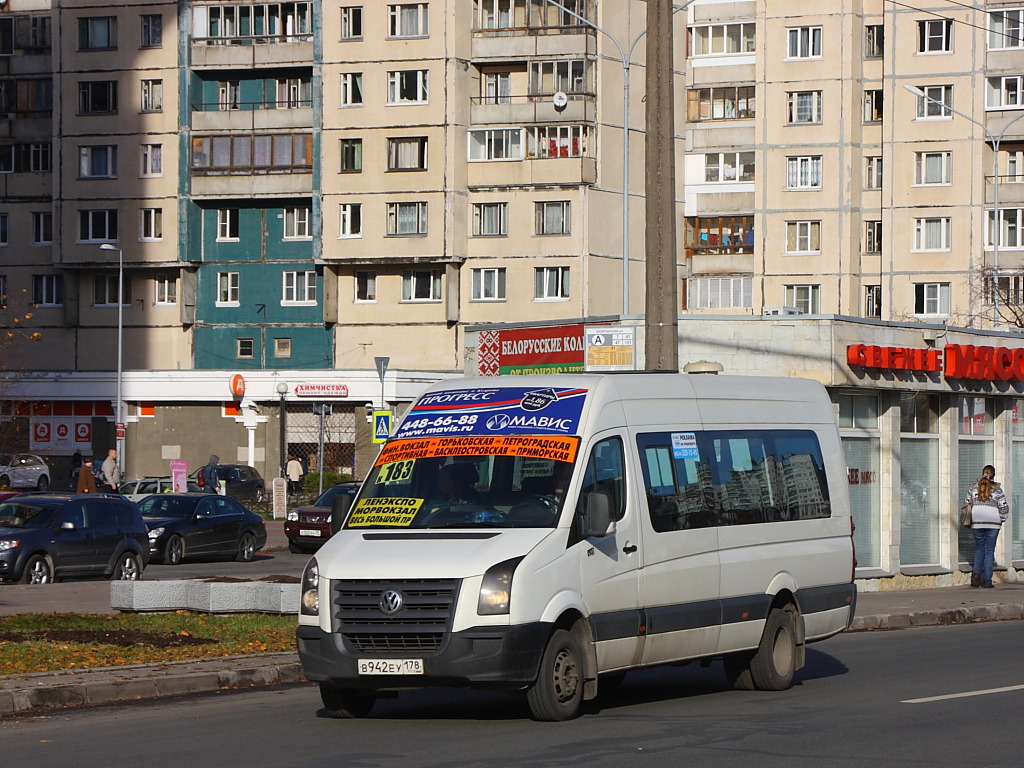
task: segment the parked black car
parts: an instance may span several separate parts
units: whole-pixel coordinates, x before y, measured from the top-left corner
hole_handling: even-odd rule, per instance
[[[304,505],[288,511],[284,525],[284,530],[289,542],[289,550],[294,553],[307,553],[315,551],[332,535],[332,506],[335,498],[340,495],[356,496],[360,484],[356,482],[343,482],[328,487],[312,505]]]
[[[218,556],[229,555],[242,562],[249,562],[266,543],[267,533],[263,518],[247,509],[235,499],[219,495],[188,493],[162,493],[149,496],[137,504],[148,527],[149,551],[154,561],[177,565],[186,557]]]
[[[256,469],[248,465],[236,464],[217,464],[218,477],[225,488],[225,494],[230,497],[256,503],[262,503],[266,495],[265,484],[264,480]],[[202,467],[193,472],[189,477],[194,481],[198,481],[198,477]]]
[[[86,494],[82,495],[25,493],[0,501],[0,580],[37,584],[51,583],[72,576],[106,576],[112,579],[138,580],[149,561],[148,532],[139,510],[134,503],[116,494]]]

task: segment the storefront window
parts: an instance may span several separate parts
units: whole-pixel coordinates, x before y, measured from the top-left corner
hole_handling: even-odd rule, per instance
[[[934,394],[919,393],[902,395],[900,402],[901,422],[901,432],[919,434],[937,434],[940,408],[939,396]]]
[[[880,440],[876,438],[843,436],[842,441],[848,469],[849,493],[852,513],[855,524],[854,543],[859,567],[880,567],[881,540],[879,467],[880,463]]]
[[[960,409],[959,431],[960,435],[992,435],[994,420],[994,399],[981,397],[961,397],[959,405]]]
[[[993,443],[987,440],[966,440],[960,439],[958,457],[959,464],[956,505],[954,509],[957,513],[960,505],[974,483],[979,479],[983,466],[993,463]],[[973,564],[975,544],[971,528],[960,527],[958,532],[959,554],[960,563]],[[997,467],[996,481],[1003,481],[1003,468]]]
[[[1022,483],[1018,481],[1011,484],[1012,488],[1012,495],[1009,500],[1011,519],[1010,531],[1012,535],[1012,558],[1014,562],[1024,560],[1024,493],[1022,493]],[[1005,474],[1014,478],[1024,478],[1024,441],[1015,441],[1013,442],[1011,471]],[[1015,420],[1014,432],[1016,435],[1016,424]]]
[[[874,396],[837,394],[833,399],[839,410],[838,423],[839,428],[852,428],[877,429],[878,423],[878,398]]]
[[[900,562],[902,566],[930,565],[939,564],[939,539],[938,440],[934,438],[917,438],[903,435],[900,441],[900,519],[901,523]]]

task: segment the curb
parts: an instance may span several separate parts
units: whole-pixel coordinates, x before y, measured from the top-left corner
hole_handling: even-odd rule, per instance
[[[855,617],[847,631],[853,632],[878,630],[903,629],[924,626],[940,626],[995,621],[1024,620],[1024,604],[991,604],[980,606],[933,610],[913,611],[890,614],[881,614]]]

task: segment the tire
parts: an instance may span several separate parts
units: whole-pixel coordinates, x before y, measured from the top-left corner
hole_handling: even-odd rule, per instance
[[[750,662],[750,673],[755,689],[765,691],[781,691],[790,688],[796,671],[797,653],[797,637],[794,614],[787,610],[775,608],[770,611],[758,649]]]
[[[296,554],[306,554],[306,549],[294,541],[289,541],[288,547],[290,552]]]
[[[49,485],[49,478],[45,475],[41,475],[38,479],[36,487],[37,491],[44,492],[48,489]]]
[[[119,555],[109,576],[110,580],[127,581],[137,581],[141,579],[143,568],[142,562],[138,555],[133,552],[127,551]]]
[[[251,532],[244,532],[240,538],[236,556],[236,560],[240,562],[250,562],[254,559],[256,548],[255,538]]]
[[[570,632],[560,629],[554,632],[543,655],[537,680],[527,691],[527,698],[533,718],[540,721],[563,721],[573,719],[580,714],[584,686],[583,667],[583,654],[579,642]]]
[[[180,564],[184,556],[185,550],[184,542],[180,536],[176,535],[172,535],[165,544],[163,556],[165,564],[176,566]]]
[[[0,488],[10,488],[10,482],[9,477],[5,475],[6,476],[0,476]]]
[[[322,701],[325,709],[332,718],[343,719],[362,718],[367,716],[375,703],[376,697],[372,692],[341,688],[321,681],[319,688]]]
[[[255,503],[262,503],[264,499],[265,492],[263,487],[256,487],[254,490],[254,499]]]
[[[40,554],[36,554],[31,556],[26,563],[20,579],[20,583],[25,584],[46,584],[55,582],[52,563],[48,557]]]

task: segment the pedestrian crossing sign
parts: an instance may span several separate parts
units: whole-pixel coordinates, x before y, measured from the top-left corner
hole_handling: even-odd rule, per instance
[[[391,430],[392,415],[390,411],[373,411],[373,443],[382,443],[386,441],[390,434]]]

